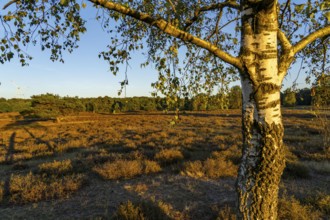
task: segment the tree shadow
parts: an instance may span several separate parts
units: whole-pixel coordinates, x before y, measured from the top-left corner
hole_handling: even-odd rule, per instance
[[[31,136],[31,138],[35,139],[35,142],[39,144],[45,144],[47,146],[48,150],[49,151],[54,153],[56,148],[56,146],[52,146],[49,141],[46,141],[40,138],[35,136],[32,132],[25,127],[22,128]]]
[[[5,157],[5,164],[9,164],[8,165],[13,163],[14,159],[15,148],[15,144],[16,132],[13,132],[10,137],[9,140],[9,142],[7,150]],[[10,179],[11,175],[9,175],[5,178],[4,182],[3,191],[4,191],[3,196],[3,198],[8,198],[10,194]]]
[[[11,164],[13,162],[13,158],[15,151],[15,144],[16,132],[13,132],[10,137],[9,142],[9,143],[5,157],[5,161],[7,164]]]

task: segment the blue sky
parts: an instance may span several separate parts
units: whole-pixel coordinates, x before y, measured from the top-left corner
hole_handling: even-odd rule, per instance
[[[121,68],[121,73],[115,76],[109,71],[109,67],[106,62],[98,58],[99,52],[105,49],[108,43],[109,35],[102,30],[98,22],[94,20],[95,12],[89,4],[87,8],[82,10],[87,20],[87,32],[81,38],[79,45],[80,47],[71,54],[64,53],[65,64],[50,61],[48,52],[41,52],[40,47],[31,45],[27,48],[27,52],[35,58],[29,62],[28,67],[21,67],[17,59],[14,59],[10,62],[0,65],[0,97],[9,98],[28,98],[33,95],[43,94],[48,92],[62,96],[96,97],[103,96],[119,97],[117,93],[120,88],[119,81],[123,81],[125,68]],[[129,85],[127,87],[127,96],[149,96],[153,90],[151,83],[157,81],[157,73],[152,67],[140,68],[140,64],[146,59],[139,53],[134,55],[129,67],[128,72]],[[286,87],[290,86],[296,77],[295,75],[288,75],[284,82]],[[304,87],[304,77],[300,76],[298,81],[299,87]],[[234,83],[239,85],[239,82]],[[1,2],[0,7],[2,8]]]

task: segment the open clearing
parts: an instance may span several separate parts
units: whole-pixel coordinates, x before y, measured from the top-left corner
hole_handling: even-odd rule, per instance
[[[113,217],[117,212],[120,204],[138,206],[144,211],[143,215],[154,219],[230,219],[235,205],[235,181],[241,153],[241,112],[230,110],[214,112],[194,112],[181,115],[179,121],[173,123],[174,115],[159,113],[138,113],[113,115],[83,113],[76,116],[63,117],[58,121],[31,121],[17,120],[18,113],[0,114],[0,219],[70,219],[74,218],[105,219]],[[324,149],[323,129],[321,121],[306,110],[284,110],[285,137],[284,142],[287,149],[287,167],[282,179],[281,188],[280,217],[286,219],[318,219],[327,219],[330,214],[330,153]]]

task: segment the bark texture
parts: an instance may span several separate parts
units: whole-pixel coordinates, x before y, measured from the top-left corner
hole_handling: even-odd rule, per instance
[[[240,218],[247,219],[277,219],[277,207],[278,189],[282,173],[285,165],[282,139],[284,130],[283,129],[282,118],[280,108],[280,91],[282,78],[279,74],[278,66],[277,39],[278,26],[277,21],[277,1],[268,0],[264,1],[254,1],[254,4],[247,0],[242,2],[243,8],[243,13],[242,22],[243,26],[242,43],[243,47],[241,53],[242,58],[244,65],[244,69],[241,73],[241,78],[243,94],[243,154],[237,182],[237,188],[239,195],[239,202]]]

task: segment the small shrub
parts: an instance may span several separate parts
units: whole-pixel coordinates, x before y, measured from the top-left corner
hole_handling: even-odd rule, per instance
[[[166,163],[172,163],[177,162],[183,159],[184,157],[181,151],[174,149],[163,149],[155,155],[155,159],[159,160]]]
[[[144,160],[143,162],[144,168],[144,172],[145,174],[154,173],[161,171],[161,168],[157,162],[148,160]]]
[[[307,205],[303,205],[297,200],[293,197],[289,197],[285,196],[285,197],[280,199],[278,205],[278,219],[302,220],[316,220],[320,219],[320,213],[316,211],[313,211],[311,207]]]
[[[329,194],[319,192],[319,193],[314,194],[306,199],[306,202],[310,204],[314,207],[316,208],[326,215],[330,216],[330,195],[327,195]]]
[[[205,177],[209,178],[214,179],[221,177],[230,176],[234,177],[237,176],[237,171],[238,167],[230,161],[229,161],[222,157],[219,157],[219,158],[212,159],[214,158],[209,158],[205,161],[204,162],[196,161],[192,162],[188,162],[184,164],[184,168],[182,172],[183,175],[185,175],[197,178],[201,177]]]
[[[130,201],[120,205],[117,210],[115,215],[113,217],[114,220],[144,220],[146,219],[142,212],[141,207],[135,205]]]
[[[159,166],[156,162],[150,161],[144,160],[146,161],[134,160],[129,161],[127,160],[116,160],[118,161],[111,162],[107,162],[104,164],[100,166],[96,166],[93,170],[105,179],[129,179],[139,175],[152,173],[161,171]]]
[[[43,163],[39,165],[39,169],[42,173],[43,172],[51,174],[62,174],[67,172],[71,170],[72,170],[72,164],[70,159],[66,159],[68,160],[58,161],[54,160],[53,162]]]
[[[168,208],[172,206],[168,206],[164,207],[165,205],[159,201],[156,205],[154,201],[144,201],[140,203],[136,204],[134,204],[130,201],[120,205],[112,219],[117,220],[162,220],[179,219],[183,219],[181,218],[172,218],[168,217],[172,214],[165,212],[168,211],[173,211],[168,209]]]
[[[330,195],[325,195],[321,197],[320,196],[317,202],[317,205],[319,209],[327,215],[330,215]]]
[[[59,178],[57,176],[53,176],[48,178],[44,176],[40,175],[35,175],[30,172],[29,174],[25,175],[12,175],[10,181],[10,202],[17,204],[22,204],[30,202],[36,202],[47,199],[62,198],[66,197],[72,193],[78,190],[82,185],[85,176],[78,174],[72,175]]]
[[[216,219],[217,220],[236,220],[236,213],[229,207],[231,206],[226,205],[225,207],[220,210]]]

